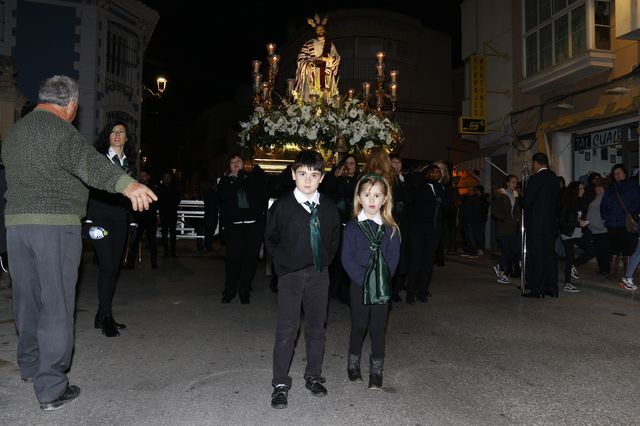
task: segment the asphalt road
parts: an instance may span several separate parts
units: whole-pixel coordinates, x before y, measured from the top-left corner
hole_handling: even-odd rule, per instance
[[[365,382],[349,383],[346,373],[346,356],[350,323],[348,306],[331,301],[329,310],[324,368],[329,395],[318,399],[304,389],[304,332],[300,336],[290,371],[293,380],[288,409],[275,410],[270,407],[271,356],[276,321],[276,297],[270,290],[262,261],[254,283],[254,294],[250,305],[220,303],[224,274],[224,259],[188,252],[176,259],[160,259],[160,270],[152,271],[146,263],[134,271],[123,270],[114,302],[114,317],[128,326],[118,338],[106,338],[92,326],[97,303],[95,286],[96,266],[85,262],[78,291],[75,352],[69,378],[83,390],[80,397],[57,411],[41,412],[31,385],[21,382],[15,359],[16,339],[8,289],[0,290],[0,424],[5,425],[522,425],[638,424],[639,404],[640,303],[587,287],[577,294],[561,293],[558,299],[531,300],[520,297],[515,285],[498,285],[491,270],[453,261],[436,270],[430,303],[412,305],[396,304],[389,317],[383,391],[369,391]],[[368,337],[362,352],[368,354]],[[0,280],[6,284],[6,273]]]

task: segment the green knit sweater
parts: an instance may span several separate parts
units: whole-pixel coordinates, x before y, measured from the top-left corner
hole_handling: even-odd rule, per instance
[[[81,220],[85,215],[90,186],[111,192],[122,192],[134,180],[123,172],[121,168],[112,163],[88,144],[74,126],[50,112],[42,110],[35,110],[16,123],[7,131],[2,146],[2,158],[5,166],[7,184],[5,217],[7,226],[30,224],[55,225],[79,225]]]

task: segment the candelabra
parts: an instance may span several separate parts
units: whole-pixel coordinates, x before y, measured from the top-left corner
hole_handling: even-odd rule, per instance
[[[389,85],[389,93],[386,92],[384,87],[385,79],[385,70],[386,66],[384,61],[385,57],[385,53],[381,51],[376,53],[377,62],[376,67],[376,89],[375,93],[376,101],[376,113],[379,115],[383,115],[387,99],[391,105],[391,113],[395,112],[397,99],[398,81],[398,76],[399,72],[396,70],[391,70],[389,74],[391,81]],[[370,83],[366,81],[363,85],[365,96],[368,104],[368,94],[370,91]]]
[[[266,81],[264,81],[260,69],[262,62],[258,60],[252,61],[252,69],[254,100],[254,107],[262,105],[268,109],[272,106],[272,95],[275,84],[275,80],[278,73],[278,67],[280,59],[280,55],[275,54],[276,43],[269,43],[266,45],[267,49],[267,58],[268,68]],[[288,82],[288,90],[293,90],[291,82]]]

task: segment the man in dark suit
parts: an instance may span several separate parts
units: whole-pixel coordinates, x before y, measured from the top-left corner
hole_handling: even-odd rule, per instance
[[[556,298],[558,294],[557,277],[557,261],[554,249],[554,243],[558,232],[557,215],[557,206],[559,190],[558,180],[556,174],[548,168],[548,156],[543,153],[536,153],[532,158],[532,169],[534,173],[528,181],[524,198],[526,240],[527,246],[526,269],[526,287],[529,291],[522,295],[526,297],[543,298],[545,294]]]

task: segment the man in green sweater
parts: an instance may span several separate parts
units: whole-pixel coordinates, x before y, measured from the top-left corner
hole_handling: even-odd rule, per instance
[[[6,169],[7,186],[5,215],[12,282],[14,315],[18,336],[17,358],[23,381],[33,383],[42,410],[53,410],[76,398],[81,388],[70,384],[65,373],[70,366],[74,335],[75,291],[82,248],[81,233],[81,219],[85,214],[89,191],[88,186],[124,195],[130,199],[134,210],[146,210],[157,197],[149,188],[135,181],[93,148],[71,124],[76,117],[79,93],[77,83],[67,76],[54,76],[44,81],[39,89],[37,108],[9,128],[2,144],[2,156]]]

